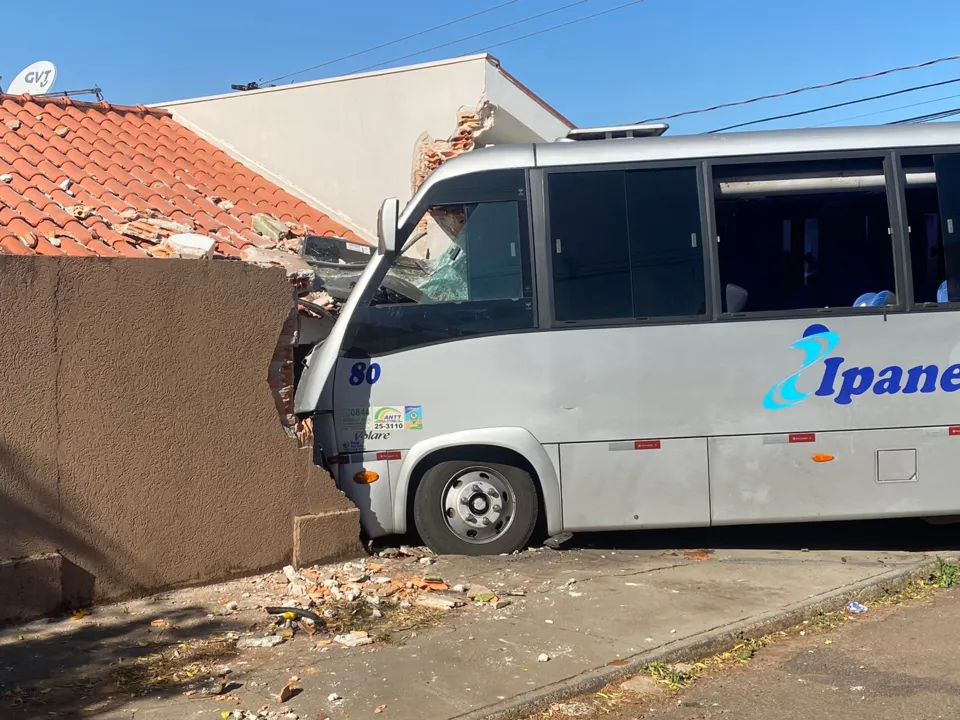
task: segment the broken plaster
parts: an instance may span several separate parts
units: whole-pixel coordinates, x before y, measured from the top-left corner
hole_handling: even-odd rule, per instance
[[[420,135],[415,143],[412,176],[412,195],[416,192],[429,175],[448,160],[474,149],[484,132],[492,128],[495,120],[496,106],[483,97],[474,108],[463,106],[457,111],[455,131],[446,139],[436,139],[426,131]],[[415,255],[426,258],[443,250],[449,243],[449,238],[435,238],[432,242],[427,214],[418,225],[417,231],[426,231],[427,235],[417,242],[413,249]]]
[[[415,143],[415,147],[412,178],[412,193],[416,192],[425,179],[435,170],[447,160],[474,149],[478,140],[486,130],[493,128],[496,106],[483,98],[473,109],[465,106],[459,109],[456,116],[456,129],[447,139],[436,139],[427,132],[422,133]]]

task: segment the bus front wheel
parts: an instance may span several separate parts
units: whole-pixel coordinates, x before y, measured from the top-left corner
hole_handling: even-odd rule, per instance
[[[525,547],[535,528],[538,516],[538,497],[534,479],[524,470],[510,465],[488,462],[444,461],[427,470],[416,491],[414,503],[414,520],[421,538],[428,547],[439,554],[488,555],[514,552]]]

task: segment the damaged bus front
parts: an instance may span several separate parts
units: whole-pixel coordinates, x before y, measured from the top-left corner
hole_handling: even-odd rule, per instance
[[[431,352],[450,344],[446,341],[532,327],[533,314],[532,257],[528,230],[526,169],[533,161],[532,146],[477,151],[468,163],[451,161],[431,175],[401,214],[396,199],[385,201],[378,216],[378,247],[353,286],[330,335],[309,354],[297,388],[295,404],[298,416],[313,416],[317,461],[326,465],[340,487],[360,508],[363,528],[370,537],[406,532],[410,506],[423,466],[415,477],[416,466],[429,455],[464,440],[487,442],[478,436],[457,440],[450,433],[474,428],[474,424],[446,420],[449,413],[439,400],[454,395],[458,383],[469,382],[471,371],[458,360],[448,361]],[[455,516],[462,542],[446,549],[462,552],[491,552],[522,545],[530,536],[537,514],[536,492],[530,481],[519,498],[505,471],[493,478],[485,464],[473,483],[480,492],[457,496]],[[490,156],[490,169],[476,162]],[[502,169],[505,162],[519,168]]]

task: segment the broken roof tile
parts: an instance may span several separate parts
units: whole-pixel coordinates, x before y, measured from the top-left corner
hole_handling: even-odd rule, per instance
[[[247,246],[296,256],[297,238],[280,244],[253,231],[253,217],[262,214],[290,222],[292,235],[303,235],[303,224],[318,234],[338,235],[366,245],[363,240],[331,218],[273,184],[173,120],[169,112],[163,110],[0,94],[0,173],[10,179],[0,184],[0,254],[125,257],[169,257],[170,251],[157,245],[175,232],[203,232],[215,240],[215,257],[237,258]],[[144,235],[124,234],[121,229],[131,227]],[[75,206],[86,206],[89,211],[73,214]]]

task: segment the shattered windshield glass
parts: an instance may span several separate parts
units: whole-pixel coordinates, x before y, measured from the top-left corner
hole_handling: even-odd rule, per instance
[[[464,301],[469,298],[467,286],[467,256],[464,232],[468,215],[468,206],[455,206],[432,209],[421,224],[423,228],[414,236],[415,242],[409,244],[407,251],[393,266],[387,274],[403,278],[417,286],[422,293],[419,302],[449,302]],[[447,247],[434,259],[430,259],[431,245],[437,246],[438,240],[442,243],[445,239]],[[407,270],[405,260],[412,260],[416,266],[416,271]],[[426,255],[421,260],[415,255]]]
[[[396,350],[458,337],[527,328],[533,326],[532,270],[529,241],[524,172],[513,170],[463,178],[455,198],[448,193],[435,192],[444,198],[425,211],[406,238],[398,238],[403,247],[368,306],[357,307],[345,340],[345,351],[363,354]],[[464,197],[475,201],[463,202]]]

